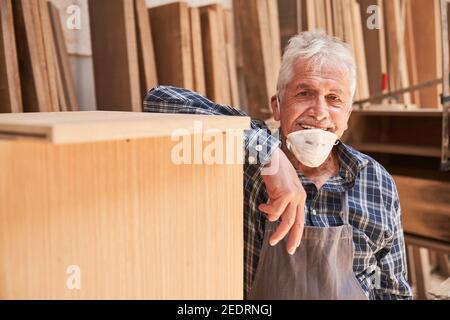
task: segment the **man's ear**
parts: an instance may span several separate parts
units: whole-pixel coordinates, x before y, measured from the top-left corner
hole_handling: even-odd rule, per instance
[[[279,121],[280,119],[280,108],[279,103],[280,105],[279,99],[277,95],[273,95],[271,98],[271,104],[273,115],[275,121]]]

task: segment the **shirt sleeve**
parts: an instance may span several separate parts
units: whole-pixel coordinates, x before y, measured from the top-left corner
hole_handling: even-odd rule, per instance
[[[169,86],[159,86],[150,90],[144,98],[143,106],[144,112],[165,113],[172,113],[210,115],[245,116],[249,116],[244,112],[229,106],[214,103],[205,97],[195,92],[186,89]],[[279,146],[280,142],[278,138],[272,134],[263,121],[255,120],[251,120],[251,129],[244,132],[245,160],[245,164],[259,164],[263,165],[269,162],[272,154]]]
[[[374,273],[376,276],[374,281],[377,282],[375,286],[375,298],[378,300],[408,300],[412,299],[412,291],[407,279],[407,263],[403,230],[401,215],[401,208],[395,183],[391,177],[392,182],[393,204],[391,208],[392,216],[391,231],[386,239],[385,246],[377,253],[377,257],[379,272]]]

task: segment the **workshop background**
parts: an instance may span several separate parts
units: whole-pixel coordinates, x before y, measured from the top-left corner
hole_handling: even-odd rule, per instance
[[[343,140],[357,149],[374,157],[394,176],[400,195],[409,266],[409,278],[418,299],[450,299],[450,235],[449,86],[448,7],[445,0],[238,0],[231,1],[107,0],[0,0],[0,113],[104,110],[141,112],[143,98],[148,89],[160,84],[180,86],[197,91],[216,102],[240,108],[254,118],[265,120],[273,129],[279,125],[271,118],[269,98],[274,94],[282,51],[290,37],[304,30],[321,29],[348,42],[354,51],[357,64],[357,91],[349,130]]]

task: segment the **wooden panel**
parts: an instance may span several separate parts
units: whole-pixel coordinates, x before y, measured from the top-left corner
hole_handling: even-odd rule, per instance
[[[158,84],[154,51],[150,21],[145,0],[134,0],[135,2],[136,30],[137,36],[140,77],[141,95],[143,98],[147,92]]]
[[[177,142],[165,138],[56,146],[44,143],[0,141],[0,166],[12,169],[0,171],[0,253],[2,260],[0,267],[0,299],[243,299],[243,187],[242,165],[175,165],[170,159],[171,151]],[[71,276],[69,266],[78,266],[80,271],[80,290],[69,290],[67,283]],[[198,196],[207,193],[209,198]]]
[[[59,99],[63,111],[75,111],[79,110],[78,102],[75,90],[75,86],[69,58],[64,37],[62,23],[58,9],[54,5],[49,2],[49,7],[56,49],[57,63],[59,68],[60,78],[60,86],[61,84]]]
[[[237,72],[236,51],[235,52],[236,44],[235,31],[234,27],[233,18],[233,14],[231,10],[225,10],[224,13],[225,25],[226,47],[227,59],[228,75],[230,83],[230,91],[231,105],[236,108],[239,108],[240,101],[239,97],[239,93]]]
[[[410,233],[429,238],[450,242],[450,183],[438,181],[401,176],[393,176],[398,189],[402,211],[404,227],[404,231]]]
[[[233,5],[236,17],[239,21],[239,30],[243,55],[244,59],[244,72],[249,113],[253,118],[264,119],[270,118],[271,114],[270,105],[270,97],[276,92],[276,77],[273,76],[273,69],[271,65],[271,51],[266,48],[271,48],[270,37],[270,30],[267,16],[267,7],[265,1],[257,1],[253,0],[245,1],[234,0]]]
[[[200,13],[198,7],[189,8],[190,20],[191,35],[192,47],[192,67],[194,79],[194,90],[199,93],[206,96],[206,91],[205,74],[203,52],[202,39],[202,35],[200,17]]]
[[[302,12],[301,7],[302,5],[301,0],[278,0],[279,21],[280,27],[281,49],[285,48],[290,38],[295,35],[302,31],[302,22],[301,16]]]
[[[405,54],[407,62],[409,81],[410,85],[418,84],[417,62],[416,59],[416,47],[414,39],[414,33],[413,26],[411,4],[409,0],[405,4],[405,25],[405,49],[406,53]],[[420,96],[420,92],[417,90],[411,93],[411,102],[419,106],[421,105]]]
[[[89,6],[94,72],[97,108],[103,110],[141,111],[142,100],[139,82],[138,57],[137,53],[136,30],[133,0],[89,0]]]
[[[351,17],[354,33],[354,46],[355,56],[357,64],[357,86],[359,87],[360,97],[361,99],[368,98],[369,96],[368,78],[365,53],[364,49],[364,45],[363,30],[367,26],[363,26],[360,14],[360,9],[359,5],[356,1],[352,1],[351,5],[352,13]]]
[[[405,7],[401,7],[400,0],[394,0],[390,1],[385,1],[384,5],[386,21],[385,22],[386,28],[385,28],[387,48],[388,66],[388,72],[389,86],[391,91],[408,87],[409,85],[408,71],[405,50],[405,19],[401,12],[405,10]],[[410,104],[411,100],[410,93],[407,92],[401,95],[403,103]]]
[[[39,111],[44,112],[53,110],[52,106],[48,80],[47,63],[45,58],[44,45],[39,21],[40,17],[38,3],[34,0],[20,0],[12,2],[13,6],[14,23],[17,39],[24,39],[16,42],[17,48],[21,85],[24,111]]]
[[[38,10],[37,11],[40,17],[37,21],[40,21],[40,25],[36,24],[36,31],[41,30],[41,33],[36,34],[37,37],[42,37],[44,48],[44,52],[48,75],[48,82],[50,93],[50,106],[51,110],[56,112],[60,110],[58,94],[58,81],[62,77],[60,77],[56,53],[56,47],[53,35],[52,25],[51,23],[47,0],[42,1],[37,1]]]
[[[442,57],[440,22],[440,6],[438,0],[410,0],[412,12],[412,16],[414,35],[414,39],[416,47],[416,61],[418,77],[418,81],[422,82],[439,78],[442,76]],[[420,90],[420,97],[421,107],[430,108],[436,108],[440,105],[439,98],[439,94],[441,93],[440,86],[434,86]]]
[[[231,105],[230,86],[230,82],[228,74],[227,57],[225,37],[225,27],[224,14],[222,6],[217,4],[205,6],[200,8],[203,46],[203,52],[205,72],[206,87],[207,97],[217,103]]]
[[[0,112],[21,112],[23,111],[20,80],[16,46],[12,7],[11,0],[0,0]]]
[[[247,129],[249,125],[249,117],[210,116],[171,114],[120,112],[94,111],[84,111],[82,112],[43,113],[9,114],[0,114],[0,132],[3,136],[15,139],[23,139],[30,138],[46,140],[55,143],[74,143],[148,137],[159,136],[170,136],[181,130],[186,134],[199,129],[213,129],[223,131],[227,129]]]
[[[155,55],[157,67],[158,82],[163,85],[172,85],[194,90],[194,84],[192,66],[192,55],[190,33],[189,11],[186,3],[179,2],[153,8],[149,9],[152,29],[152,34],[155,51]]]
[[[372,5],[377,5],[379,9],[378,14],[381,29],[370,29],[366,27],[362,27],[364,42],[364,46],[366,58],[366,63],[368,78],[369,92],[370,96],[373,96],[385,93],[387,88],[383,90],[382,83],[383,75],[387,74],[387,68],[385,44],[383,10],[383,2],[380,0],[359,0],[361,16],[365,22],[368,19],[367,8]],[[381,99],[377,101],[373,103],[381,103]]]

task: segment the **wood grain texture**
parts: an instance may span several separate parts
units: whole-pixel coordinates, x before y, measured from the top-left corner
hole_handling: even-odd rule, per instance
[[[23,103],[23,110],[27,112],[44,112],[53,110],[48,80],[47,63],[45,56],[38,3],[34,0],[20,0],[12,2],[13,6],[14,24],[17,39],[23,39],[16,42]]]
[[[207,96],[214,102],[227,105],[231,105],[231,97],[229,73],[228,69],[227,54],[225,38],[225,24],[224,11],[222,6],[218,4],[213,4],[206,6],[200,7],[200,14],[202,33],[203,51],[206,87]]]
[[[174,165],[169,157],[176,142],[166,137],[123,141],[66,145],[61,146],[44,143],[19,141],[15,142],[0,140],[0,166],[9,169],[0,171],[0,252],[2,259],[0,266],[0,299],[243,299],[243,184],[242,165]],[[68,278],[67,268],[72,265],[80,266],[80,290],[70,290],[65,286]]]
[[[191,38],[189,11],[186,3],[182,2],[177,2],[149,9],[151,28],[152,26],[152,34],[155,52],[155,57],[157,66],[158,82],[163,85],[171,85],[194,90],[194,81],[192,67],[192,59]]]
[[[240,30],[236,30],[240,35],[241,46],[244,60],[244,64],[243,68],[245,81],[248,106],[248,111],[251,117],[262,119],[267,119],[271,117],[270,98],[276,91],[276,78],[273,77],[273,68],[271,65],[272,48],[270,38],[270,29],[268,19],[268,15],[267,4],[264,0],[260,1],[254,0],[244,1],[234,0],[233,6],[236,17],[239,21],[239,26]]]
[[[403,176],[394,176],[399,194],[402,210],[404,227],[404,231],[410,233],[428,238],[450,242],[450,183],[446,182],[415,178]]]
[[[70,64],[70,62],[65,40],[64,36],[62,23],[60,14],[57,8],[53,4],[49,2],[48,7],[50,14],[54,38],[55,44],[58,69],[60,76],[60,88],[59,101],[63,111],[78,111],[79,107],[73,75]]]
[[[189,7],[190,23],[191,36],[192,48],[192,66],[194,81],[194,87],[195,91],[201,94],[206,96],[206,88],[205,73],[203,53],[202,36],[201,24],[200,17],[200,13],[198,7]]]
[[[232,130],[249,128],[250,122],[249,117],[222,116],[174,114],[142,113],[100,111],[84,111],[80,112],[42,113],[8,114],[0,114],[0,135],[14,139],[38,139],[58,143],[71,143],[92,142],[119,139],[141,138],[159,136],[170,136],[182,129],[185,134],[194,133],[199,129],[224,131],[228,129]]]
[[[147,8],[145,0],[134,0],[134,5],[136,20],[136,30],[137,36],[140,75],[141,95],[143,98],[147,92],[158,84],[155,57],[150,22]]]
[[[11,0],[0,0],[0,113],[7,112],[22,112],[23,110],[18,62],[17,57],[16,40],[14,26],[12,6]]]
[[[372,96],[379,95],[386,92],[388,90],[383,90],[382,83],[383,75],[387,73],[386,51],[385,48],[384,26],[383,1],[379,0],[359,0],[360,6],[360,13],[364,22],[369,16],[367,12],[368,6],[378,5],[379,21],[381,29],[376,29],[378,28],[370,29],[364,26],[362,29],[364,41],[364,47],[366,58],[366,65],[368,77],[369,94]],[[373,103],[381,103],[381,99],[377,101]]]
[[[237,73],[236,50],[236,38],[234,25],[233,20],[233,11],[226,9],[228,10],[224,10],[225,33],[227,61],[228,76],[230,85],[230,97],[231,105],[236,108],[239,108],[240,102],[239,96],[238,77]]]
[[[416,63],[419,83],[422,82],[439,78],[442,76],[442,56],[440,24],[440,6],[438,0],[410,0],[412,15],[412,19],[414,34],[414,39],[416,47]],[[421,107],[428,108],[437,108],[440,106],[439,95],[441,91],[440,86],[434,86],[420,90],[420,97]]]
[[[100,110],[135,111],[141,111],[142,100],[139,82],[139,78],[136,30],[133,0],[89,0],[89,11],[91,27],[91,34],[97,107]]]

